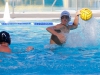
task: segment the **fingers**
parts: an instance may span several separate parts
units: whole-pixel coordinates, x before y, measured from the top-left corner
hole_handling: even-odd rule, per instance
[[[30,46],[27,48],[27,51],[33,50],[34,48]]]

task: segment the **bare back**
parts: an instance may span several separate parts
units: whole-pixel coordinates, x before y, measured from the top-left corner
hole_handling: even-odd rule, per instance
[[[0,44],[0,52],[5,52],[10,53],[11,51],[9,47],[7,46],[1,46]]]

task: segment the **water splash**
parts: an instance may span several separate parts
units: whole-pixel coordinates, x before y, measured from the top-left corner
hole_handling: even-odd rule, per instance
[[[6,1],[4,14],[3,21],[4,19],[5,23],[8,23],[10,20],[10,15],[9,10],[8,1]]]
[[[67,42],[67,46],[74,47],[81,47],[94,46],[98,45],[98,40],[100,36],[98,35],[99,33],[99,25],[97,20],[93,17],[89,20],[87,21],[83,21],[81,18],[79,21],[80,24],[77,29],[74,30],[69,33]]]

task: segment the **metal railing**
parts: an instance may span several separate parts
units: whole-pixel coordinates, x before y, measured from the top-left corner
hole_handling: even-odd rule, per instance
[[[57,0],[54,0],[54,1],[51,7],[52,7],[52,10],[53,12],[53,8]]]
[[[44,11],[42,12],[47,11],[52,11],[53,13],[54,9],[56,11],[65,9],[68,10],[66,9],[73,10],[78,10],[78,9],[86,7],[91,9],[92,10],[99,10],[100,8],[100,0],[41,0],[42,1],[38,0],[37,1],[37,2],[41,2],[40,5],[39,10],[38,7],[39,6],[34,3],[34,0],[8,0],[10,8],[9,6],[9,8],[11,13],[14,14],[16,12],[23,12],[25,9],[25,12],[34,12],[35,11],[36,13],[35,9],[38,11],[36,12],[40,11]],[[4,6],[4,2],[6,2],[6,0],[0,0],[0,2],[2,6],[0,8],[0,12],[1,12],[5,9],[3,8]],[[27,4],[25,4],[26,1]],[[58,6],[61,5],[62,4],[62,6]],[[29,7],[29,9],[26,8]],[[50,1],[50,3],[48,2]],[[33,9],[35,10],[32,10]]]

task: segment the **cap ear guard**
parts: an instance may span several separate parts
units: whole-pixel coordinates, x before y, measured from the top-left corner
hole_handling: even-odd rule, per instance
[[[0,33],[0,44],[3,42],[5,42],[9,44],[10,46],[11,41],[9,33],[8,33],[4,31],[3,31],[1,32]]]

